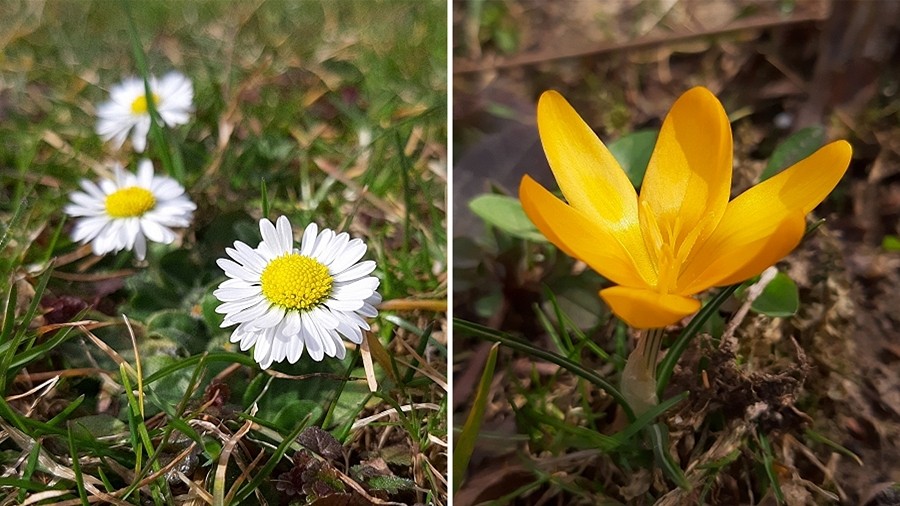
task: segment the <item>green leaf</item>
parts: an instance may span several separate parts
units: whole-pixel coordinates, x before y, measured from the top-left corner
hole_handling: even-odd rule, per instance
[[[453,318],[454,332],[498,342],[508,347],[525,353],[531,356],[554,363],[564,368],[573,374],[581,377],[592,383],[603,390],[621,405],[630,422],[636,418],[621,392],[598,373],[562,356],[543,349],[531,343],[515,339],[504,333],[481,325],[457,318]]]
[[[547,242],[546,238],[540,233],[525,213],[519,200],[508,196],[492,194],[484,194],[476,197],[469,202],[469,206],[472,211],[488,224],[496,227],[516,237],[537,242]]]
[[[396,494],[401,490],[415,490],[415,482],[408,479],[396,476],[389,475],[387,476],[375,476],[368,480],[367,483],[370,487],[376,490],[382,490],[392,494]]]
[[[117,418],[104,414],[99,414],[95,415],[88,415],[76,418],[69,421],[69,429],[71,433],[81,439],[85,439],[96,438],[125,432],[126,428],[126,424]]]
[[[778,474],[775,468],[775,458],[771,446],[767,437],[763,434],[758,434],[759,445],[762,455],[762,462],[766,474],[770,482],[776,502],[779,506],[785,504],[785,497],[780,485]]]
[[[772,317],[788,317],[796,314],[799,307],[799,297],[798,288],[792,279],[785,274],[779,272],[765,288],[760,296],[752,303],[751,307],[755,312]]]
[[[707,303],[703,307],[685,327],[670,347],[657,369],[657,395],[662,396],[678,360],[687,348],[689,343],[702,327],[728,298],[732,296],[740,285],[736,284],[724,288]]]
[[[184,311],[178,310],[164,310],[153,313],[147,320],[147,327],[148,337],[159,336],[172,341],[183,347],[191,354],[200,353],[205,350],[209,337],[203,322]]]
[[[760,183],[777,174],[788,167],[810,155],[823,145],[825,138],[825,131],[823,127],[816,125],[799,130],[776,147],[760,177]]]
[[[472,407],[459,436],[456,440],[456,445],[453,457],[453,490],[459,490],[472,454],[474,450],[484,415],[489,396],[499,349],[499,344],[495,343],[491,348],[476,392]]]
[[[658,130],[640,130],[626,135],[608,144],[608,148],[625,172],[629,179],[636,188],[640,187],[658,135]]]
[[[900,237],[893,235],[886,235],[883,239],[882,244],[882,248],[887,251],[892,252],[900,251]]]
[[[648,430],[657,464],[662,468],[665,474],[683,490],[689,490],[692,488],[684,473],[675,461],[669,450],[669,434],[667,426],[661,423],[657,423],[649,427]]]

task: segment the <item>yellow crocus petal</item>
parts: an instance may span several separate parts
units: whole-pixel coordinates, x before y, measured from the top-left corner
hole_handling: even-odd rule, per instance
[[[702,243],[715,227],[725,210],[730,194],[732,167],[732,136],[729,122],[721,103],[710,91],[702,87],[695,87],[682,94],[672,107],[663,123],[642,184],[640,196],[641,208],[649,207],[664,237],[669,236],[668,244],[677,245],[696,227],[702,226],[697,241]]]
[[[800,210],[805,214],[810,212],[830,194],[847,170],[852,154],[852,148],[846,141],[840,140],[825,145],[809,156],[769,179],[749,189],[734,200],[752,201],[743,204],[764,214],[756,214],[755,219],[770,219],[771,214],[782,209],[791,211]]]
[[[779,221],[770,221],[753,216],[753,207],[743,206],[735,200],[730,205],[722,221],[707,243],[703,245],[682,275],[685,285],[679,287],[678,292],[684,295],[690,295],[714,286],[722,286],[740,282],[758,274],[784,257],[798,245],[805,231],[805,215],[799,211],[781,217]]]
[[[547,91],[542,94],[538,103],[537,118],[539,133],[544,150],[558,185],[569,204],[587,215],[590,219],[607,228],[615,229],[636,227],[638,222],[637,193],[621,167],[603,143],[565,99],[556,91]]]
[[[637,193],[624,171],[603,143],[565,99],[553,90],[543,93],[538,103],[537,120],[542,145],[555,178],[568,204],[580,211],[595,225],[611,232],[626,250],[640,252],[631,256],[644,279],[655,277],[655,271],[649,259],[640,229],[637,206]]]
[[[650,290],[620,286],[613,286],[600,291],[600,296],[612,310],[615,315],[632,327],[640,329],[665,327],[678,321],[687,316],[696,312],[700,307],[700,302],[693,298],[670,294],[666,295]]]
[[[636,268],[631,254],[641,254],[646,255],[646,251],[628,252],[609,231],[592,222],[578,210],[564,203],[527,175],[521,181],[519,192],[520,199],[525,212],[543,234],[554,244],[568,254],[583,261],[600,274],[618,284],[634,286],[650,286]]]
[[[844,141],[836,141],[821,148],[808,157],[775,176],[749,189],[728,204],[725,214],[714,232],[694,254],[680,276],[678,293],[692,294],[710,287],[740,282],[757,274],[789,253],[800,240],[805,229],[804,216],[823,200],[833,189],[847,170],[852,152],[850,145]]]

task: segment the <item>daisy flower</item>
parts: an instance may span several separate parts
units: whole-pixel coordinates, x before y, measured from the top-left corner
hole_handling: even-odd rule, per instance
[[[148,160],[139,162],[137,175],[124,171],[118,163],[114,168],[114,179],[102,179],[98,185],[88,179],[81,182],[83,192],[77,191],[71,195],[71,203],[64,208],[64,212],[78,219],[72,233],[72,240],[83,243],[90,242],[94,253],[100,255],[125,249],[134,250],[138,260],[145,257],[147,240],[165,244],[172,243],[176,236],[171,227],[189,227],[196,206],[187,196],[183,187],[172,178],[154,175],[152,163]]]
[[[137,152],[143,152],[146,147],[147,136],[151,126],[151,119],[143,80],[139,78],[129,78],[111,88],[109,101],[97,107],[98,122],[96,128],[97,134],[105,141],[112,140],[115,147],[120,149],[130,130],[132,145]],[[161,79],[151,76],[149,82],[155,107],[166,126],[186,124],[193,109],[193,88],[190,79],[177,72],[170,72]]]
[[[243,352],[255,345],[254,358],[263,369],[286,359],[291,363],[296,363],[306,349],[313,360],[320,361],[326,356],[343,359],[346,352],[341,336],[356,344],[362,343],[364,331],[370,328],[364,318],[377,316],[375,305],[382,301],[377,291],[380,281],[369,274],[377,267],[374,261],[360,261],[367,248],[361,239],[351,239],[347,233],[337,234],[329,229],[318,230],[316,223],[310,223],[304,231],[299,249],[294,247],[293,233],[288,219],[282,215],[274,226],[267,218],[259,222],[262,241],[255,249],[238,240],[226,252],[230,258],[220,258],[217,262],[230,279],[221,283],[214,294],[222,303],[215,311],[225,315],[222,327],[237,325],[230,338]]]

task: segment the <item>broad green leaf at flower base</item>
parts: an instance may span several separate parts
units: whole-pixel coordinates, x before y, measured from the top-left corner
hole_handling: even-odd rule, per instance
[[[519,193],[523,209],[544,236],[564,252],[579,259],[618,286],[604,289],[600,294],[617,316],[634,328],[658,328],[674,323],[700,309],[694,296],[710,287],[733,285],[756,275],[794,250],[805,232],[805,216],[833,190],[849,165],[852,150],[846,141],[834,141],[731,200],[732,134],[726,113],[717,98],[708,90],[698,86],[684,93],[673,105],[661,127],[638,193],[616,158],[561,95],[554,91],[545,92],[539,100],[537,118],[540,137],[549,163],[565,199],[565,203],[526,175],[522,180]]]
[[[814,125],[800,130],[790,136],[776,147],[759,179],[760,182],[767,180],[784,169],[810,155],[823,145],[825,140],[825,130],[822,126]]]
[[[799,310],[799,291],[797,285],[790,277],[783,273],[779,272],[766,286],[760,296],[756,298],[751,305],[751,309],[758,313],[773,317],[786,317],[793,316]]]
[[[639,188],[643,180],[653,148],[658,136],[658,130],[640,130],[625,135],[609,144],[608,148],[625,172],[635,188]]]
[[[537,242],[546,242],[547,240],[538,230],[525,214],[520,203],[517,199],[503,195],[491,194],[484,194],[473,198],[469,203],[469,208],[478,216],[487,223],[500,229],[516,237]]]

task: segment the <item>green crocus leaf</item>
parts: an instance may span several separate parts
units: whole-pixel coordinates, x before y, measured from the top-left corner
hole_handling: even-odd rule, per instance
[[[765,288],[760,296],[752,303],[751,307],[755,312],[772,317],[787,317],[796,314],[799,307],[799,297],[798,288],[795,282],[787,275],[779,272]]]
[[[608,144],[608,148],[625,172],[629,179],[636,188],[640,187],[658,135],[658,130],[640,130],[624,136]]]
[[[823,127],[816,125],[799,130],[776,147],[760,177],[760,182],[764,181],[810,155],[823,145],[825,140],[825,131]]]
[[[882,247],[885,251],[889,251],[893,252],[896,251],[900,251],[900,237],[893,235],[888,235],[883,238]]]
[[[541,234],[525,213],[519,200],[508,196],[493,194],[484,194],[476,197],[469,202],[469,206],[472,211],[488,224],[498,228],[515,237],[537,242],[546,242],[546,238]]]

